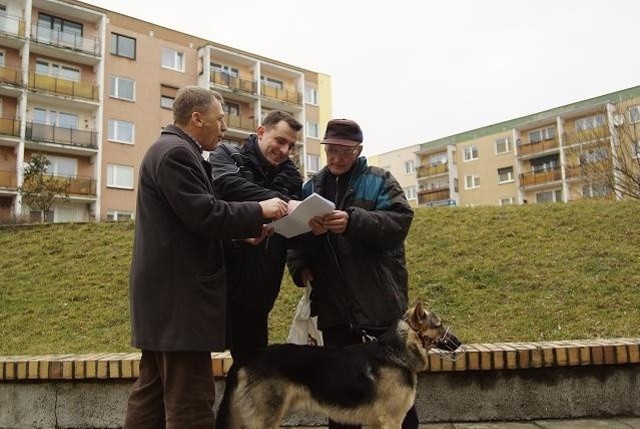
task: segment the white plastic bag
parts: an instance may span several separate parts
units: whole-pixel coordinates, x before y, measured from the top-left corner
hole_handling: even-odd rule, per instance
[[[311,306],[310,294],[312,289],[309,283],[304,288],[304,293],[297,305],[286,342],[288,343],[302,345],[323,345],[322,332],[317,328],[317,316],[310,316]]]

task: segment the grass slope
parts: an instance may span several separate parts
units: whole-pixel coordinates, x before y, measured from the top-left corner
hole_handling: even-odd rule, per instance
[[[411,298],[422,298],[452,326],[459,337],[468,342],[553,340],[640,336],[640,244],[639,202],[588,202],[579,203],[499,207],[418,209],[406,244]],[[134,350],[129,346],[128,274],[131,255],[133,223],[91,223],[0,227],[0,355],[58,353],[118,352]],[[286,277],[270,321],[273,342],[284,342],[292,315],[301,292]]]

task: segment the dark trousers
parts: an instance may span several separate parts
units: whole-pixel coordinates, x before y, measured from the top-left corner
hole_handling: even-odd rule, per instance
[[[244,354],[253,349],[267,347],[268,343],[268,313],[259,312],[229,300],[228,310],[228,334],[230,342],[229,347],[231,351],[232,357],[236,358]]]
[[[214,429],[214,409],[215,389],[212,368],[211,356],[209,352],[156,352],[143,350],[140,365],[140,376],[133,386],[130,392],[123,429],[147,429],[165,428],[172,429],[191,428]]]
[[[347,325],[339,325],[328,328],[322,330],[324,344],[330,346],[345,347],[363,342],[360,334],[352,332]],[[419,425],[419,421],[415,404],[407,413],[402,424],[402,429],[418,429]],[[329,420],[328,429],[360,429],[362,426],[350,425],[346,425]],[[368,332],[368,334],[375,336],[382,334],[382,331],[378,332]]]

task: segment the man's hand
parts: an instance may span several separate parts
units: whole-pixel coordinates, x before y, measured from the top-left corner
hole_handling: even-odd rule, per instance
[[[287,213],[287,203],[279,198],[275,197],[270,199],[258,202],[262,209],[262,216],[266,219],[279,219]]]
[[[272,235],[274,231],[274,228],[269,226],[269,225],[264,224],[262,228],[261,235],[257,237],[245,239],[244,241],[249,244],[256,245],[260,244],[265,238]]]
[[[297,206],[301,204],[301,201],[293,200],[289,200],[287,207],[287,214],[290,214]]]
[[[312,218],[311,218],[309,222],[309,225],[314,235],[320,235],[325,234],[328,230],[324,227],[323,222],[323,218],[320,216],[316,216]]]
[[[349,216],[347,212],[339,210],[334,210],[334,211],[322,217],[322,224],[325,229],[334,233],[340,234],[345,232],[348,224]]]

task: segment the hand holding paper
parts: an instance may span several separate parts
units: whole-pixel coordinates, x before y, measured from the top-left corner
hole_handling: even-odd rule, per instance
[[[309,225],[309,221],[316,216],[322,216],[331,212],[335,209],[335,204],[316,193],[313,193],[298,205],[286,216],[272,223],[275,232],[289,238],[311,231],[311,227]]]

